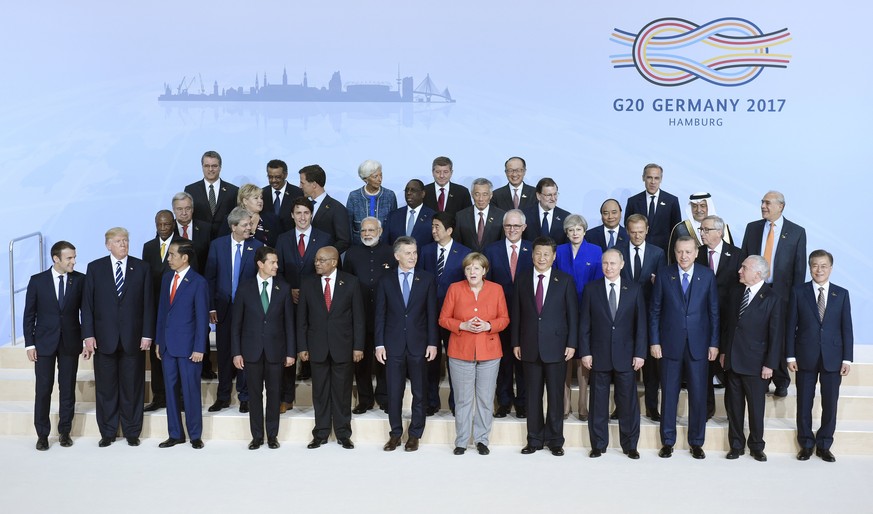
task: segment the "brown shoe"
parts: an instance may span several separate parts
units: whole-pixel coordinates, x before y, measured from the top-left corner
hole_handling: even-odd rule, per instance
[[[404,448],[405,452],[410,452],[417,451],[419,447],[419,437],[409,436]]]
[[[401,442],[401,438],[398,436],[391,436],[388,441],[383,447],[383,451],[393,451],[399,446]]]
[[[280,414],[284,414],[288,411],[293,409],[293,403],[280,402],[279,411]]]

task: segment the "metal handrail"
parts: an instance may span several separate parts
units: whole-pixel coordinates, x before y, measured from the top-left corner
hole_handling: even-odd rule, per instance
[[[19,292],[26,290],[26,286],[16,290],[15,285],[14,260],[14,243],[34,237],[38,237],[39,245],[39,254],[40,270],[45,269],[44,238],[42,232],[35,232],[12,239],[9,244],[10,301],[11,321],[11,345],[15,347],[16,341],[16,332],[15,317],[16,313],[15,306],[15,295]]]

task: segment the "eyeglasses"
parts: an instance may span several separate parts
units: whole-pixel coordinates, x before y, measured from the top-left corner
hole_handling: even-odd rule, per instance
[[[515,224],[511,225],[509,224],[504,224],[503,227],[504,229],[509,230],[515,231],[516,230],[520,230],[525,226],[523,225],[519,225]]]
[[[714,228],[710,228],[700,227],[699,230],[702,234],[713,232],[717,231],[718,230]]]
[[[335,258],[316,258],[315,261],[317,263],[325,263],[330,262],[336,260]]]

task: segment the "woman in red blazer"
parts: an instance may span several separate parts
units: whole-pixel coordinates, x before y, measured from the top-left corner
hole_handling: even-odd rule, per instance
[[[476,252],[467,255],[462,262],[466,280],[453,283],[448,289],[439,320],[439,325],[451,332],[447,351],[450,376],[455,395],[455,412],[456,434],[454,454],[459,456],[465,452],[471,433],[478,452],[483,455],[490,453],[487,445],[492,423],[492,413],[497,377],[502,350],[499,333],[508,326],[509,317],[502,286],[484,279],[490,264],[485,256]]]

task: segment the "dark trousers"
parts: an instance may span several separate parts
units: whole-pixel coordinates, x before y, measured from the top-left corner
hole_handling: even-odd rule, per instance
[[[297,364],[296,359],[294,364],[291,366],[283,368],[281,380],[281,402],[292,404],[296,401],[296,386]]]
[[[707,385],[707,413],[708,417],[714,416],[716,409],[716,405],[713,378],[718,377],[722,384],[726,386],[726,372],[722,370],[718,360],[709,363],[709,375]]]
[[[279,413],[280,395],[284,370],[282,362],[268,362],[262,353],[258,361],[245,361],[245,367],[250,402],[249,411],[250,429],[253,439],[263,439],[265,431],[268,438],[278,437],[279,423]],[[266,389],[266,412],[263,404],[264,389]]]
[[[339,363],[328,357],[326,361],[318,362],[311,361],[313,406],[315,413],[315,426],[312,432],[314,437],[321,439],[327,439],[330,434],[332,427],[337,438],[351,438],[351,404],[353,369],[353,361]]]
[[[446,354],[450,336],[447,330],[440,328],[439,331],[442,345],[437,344],[437,354],[435,358],[427,363],[428,395],[428,406],[437,408],[441,408],[440,391],[440,377],[442,369],[443,356],[446,355],[446,364],[448,358]],[[450,409],[454,410],[455,404],[452,384],[448,364],[445,368],[450,389],[448,401]]]
[[[185,421],[189,438],[193,440],[202,438],[202,413],[201,382],[202,362],[195,363],[188,357],[176,357],[166,354],[162,354],[162,366],[165,382],[172,390],[180,390],[186,409]],[[170,438],[181,440],[185,439],[182,425],[180,407],[178,403],[178,395],[171,394],[166,397],[166,406],[168,429],[168,434]]]
[[[388,401],[385,380],[385,366],[375,360],[375,345],[373,332],[366,335],[364,355],[361,361],[355,363],[354,370],[355,381],[357,390],[358,403],[371,408],[377,401],[380,406],[386,406]],[[374,373],[376,377],[376,386],[374,391],[373,382],[373,377]]]
[[[676,441],[676,425],[678,402],[682,380],[686,380],[688,397],[688,445],[703,446],[705,439],[706,415],[706,383],[709,363],[707,359],[693,360],[686,342],[683,359],[675,360],[664,357],[660,360],[661,370],[661,386],[662,392],[660,434],[663,445],[674,446]]]
[[[564,445],[563,426],[564,387],[567,365],[566,360],[554,363],[544,363],[538,358],[536,362],[523,362],[527,393],[527,441],[531,446],[538,447],[545,445],[551,447],[560,447]],[[543,409],[543,395],[544,387],[547,399],[545,419]]]
[[[523,363],[514,356],[511,344],[511,336],[508,330],[504,330],[500,335],[503,354],[498,372],[496,395],[498,405],[506,407],[514,406],[521,407],[526,407],[526,386]]]
[[[402,417],[402,405],[407,375],[409,377],[412,396],[412,411],[411,420],[408,430],[408,436],[421,438],[425,427],[427,396],[427,362],[424,356],[413,356],[404,351],[403,353],[397,352],[388,353],[385,366],[388,398],[387,403],[390,427],[390,436],[399,437],[403,434]]]
[[[727,382],[726,386],[725,399],[729,424],[729,448],[743,450],[747,444],[750,450],[763,451],[765,444],[763,439],[764,427],[765,399],[768,386],[768,381],[753,375],[742,375],[729,370],[726,373]],[[748,443],[744,434],[745,414],[747,406],[749,415],[749,432]]]
[[[647,413],[659,412],[660,365],[660,360],[653,357],[648,353],[642,370],[644,387],[644,397],[645,409]]]
[[[149,353],[149,361],[151,373],[151,379],[150,383],[151,393],[151,398],[152,402],[165,403],[165,384],[161,360],[157,358],[156,351],[157,345],[152,344],[150,348]]]
[[[590,374],[589,419],[589,434],[592,448],[603,450],[608,447],[609,439],[609,425],[610,408],[609,399],[610,383],[614,383],[614,398],[619,417],[620,446],[625,451],[637,448],[640,432],[640,412],[636,386],[636,373],[632,371],[619,372],[615,371],[596,371],[592,370]]]
[[[839,371],[830,372],[823,370],[820,360],[816,370],[798,370],[795,375],[797,390],[797,437],[801,448],[811,448],[815,446],[822,449],[830,449],[832,444],[836,425],[836,417],[840,386],[842,378]],[[812,430],[812,412],[817,380],[820,384],[821,400],[821,425],[818,431],[814,434]]]
[[[124,352],[119,341],[117,352],[111,353],[102,353],[98,350],[94,357],[94,364],[96,399],[96,417],[101,436],[107,438],[115,438],[120,424],[123,435],[129,438],[138,438],[142,432],[144,400],[144,353],[139,351],[129,354]]]
[[[230,402],[234,376],[236,379],[236,388],[239,401],[249,401],[245,372],[236,368],[233,364],[233,357],[231,354],[231,320],[229,314],[225,320],[216,324],[216,345],[218,376],[219,384],[218,382],[217,401]]]
[[[34,425],[38,437],[48,437],[51,431],[50,414],[51,400],[55,379],[55,369],[57,365],[58,375],[59,403],[59,412],[58,433],[70,433],[75,409],[75,392],[79,355],[67,355],[56,352],[49,355],[38,355],[37,360],[34,364],[35,376],[35,392]]]

